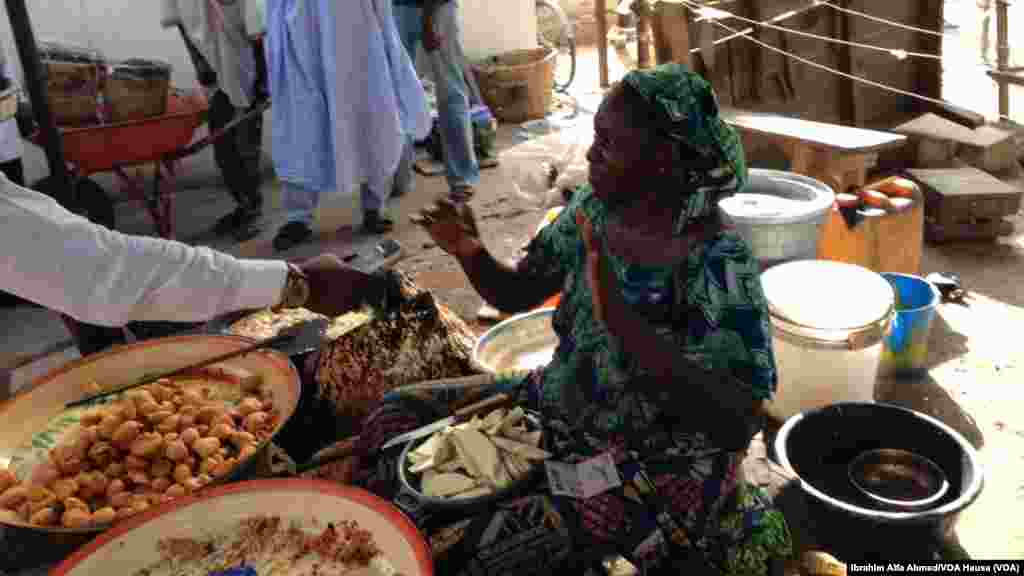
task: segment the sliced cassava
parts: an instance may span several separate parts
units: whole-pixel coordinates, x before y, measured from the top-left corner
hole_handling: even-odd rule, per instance
[[[424,475],[421,484],[421,489],[426,496],[442,498],[465,492],[477,486],[477,481],[465,475],[456,473],[437,473],[439,474]]]
[[[439,433],[431,437],[425,444],[431,444],[429,454],[425,459],[413,462],[414,465],[409,469],[412,473],[418,473],[435,468],[440,465],[451,461],[457,457],[457,453],[452,443],[451,434]]]
[[[519,426],[523,421],[525,417],[525,412],[522,407],[517,406],[506,414],[501,424],[501,427],[498,434],[505,436],[512,429]]]
[[[499,477],[500,458],[497,447],[490,439],[478,430],[457,430],[453,437],[454,443],[459,456],[467,470],[474,477],[496,484]]]
[[[495,445],[502,450],[522,457],[528,460],[545,460],[550,458],[551,454],[533,445],[504,438],[498,437],[493,437],[492,440]]]

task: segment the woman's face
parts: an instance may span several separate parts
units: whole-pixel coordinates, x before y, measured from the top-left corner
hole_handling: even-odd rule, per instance
[[[589,179],[595,195],[612,208],[621,206],[628,202],[638,200],[637,194],[654,193],[643,184],[661,170],[663,160],[661,150],[651,140],[644,130],[631,126],[629,120],[632,116],[627,109],[628,103],[620,86],[610,92],[599,109],[594,119],[595,137],[587,156],[589,164]]]

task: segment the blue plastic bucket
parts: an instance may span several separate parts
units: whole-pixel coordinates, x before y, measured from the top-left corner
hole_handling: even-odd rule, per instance
[[[889,333],[884,342],[881,368],[884,373],[918,373],[927,369],[928,343],[931,328],[941,296],[937,288],[930,282],[917,276],[895,273],[883,273],[882,275],[894,289],[896,300],[896,313]]]

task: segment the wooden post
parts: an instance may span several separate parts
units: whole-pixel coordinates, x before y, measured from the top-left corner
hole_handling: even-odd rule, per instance
[[[942,60],[921,60],[917,65],[919,70],[918,79],[918,92],[926,97],[938,99],[942,97],[941,91],[942,83]],[[941,29],[943,25],[944,2],[920,2],[919,26],[925,29],[936,30]],[[936,35],[928,34],[918,34],[918,45],[921,52],[933,54],[943,54],[943,38]],[[930,108],[921,105],[922,112]]]
[[[856,103],[856,84],[847,77],[840,80],[839,106],[841,122],[850,126],[859,126],[859,121],[858,111]],[[850,16],[845,12],[837,12],[833,21],[836,36],[846,42],[851,41]],[[853,74],[853,54],[850,46],[844,44],[839,47],[839,70],[846,74]],[[850,0],[841,0],[840,5],[844,8],[849,8]]]
[[[599,60],[599,72],[600,86],[603,88],[608,88],[610,84],[609,79],[608,56],[608,38],[607,9],[606,0],[595,0],[595,15],[597,27],[597,44]]]
[[[650,68],[650,39],[649,35],[650,21],[650,8],[647,0],[636,0],[635,7],[637,31],[637,65],[639,69],[645,69]]]
[[[1009,67],[1009,56],[1010,48],[1008,42],[1008,0],[996,0],[997,42],[997,70],[1004,73]],[[1009,117],[1009,83],[999,78],[998,83],[999,114],[1003,117]]]
[[[764,50],[759,48],[749,53],[751,54],[749,75],[750,81],[750,96],[756,102],[761,102],[763,72],[764,68],[763,59]],[[762,13],[759,0],[746,0],[744,4],[747,17],[751,19],[759,22],[763,20]],[[761,40],[761,26],[754,26],[751,35],[752,38]]]
[[[673,62],[691,66],[690,42],[687,10],[684,5],[672,2],[659,2],[656,7],[651,17],[651,25],[656,51],[656,59],[659,64]]]

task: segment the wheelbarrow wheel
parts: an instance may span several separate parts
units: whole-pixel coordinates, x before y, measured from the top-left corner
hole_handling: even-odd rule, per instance
[[[111,230],[115,229],[115,211],[112,199],[98,183],[88,178],[80,178],[77,184],[77,194],[80,205],[84,208],[84,216],[92,222],[103,226]],[[56,188],[55,180],[51,177],[47,177],[32,185],[30,188],[56,198],[60,193]]]

